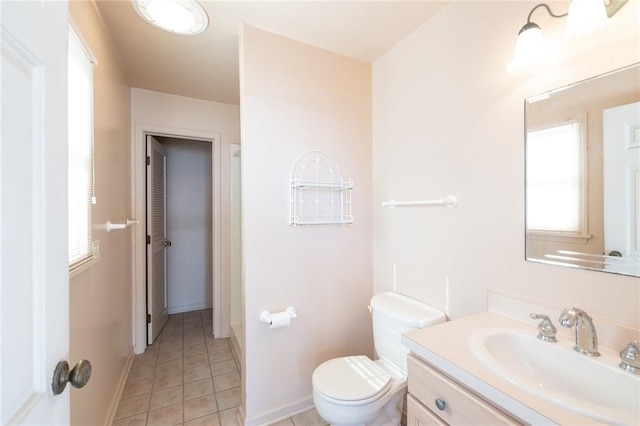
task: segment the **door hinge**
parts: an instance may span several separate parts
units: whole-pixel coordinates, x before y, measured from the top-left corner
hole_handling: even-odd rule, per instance
[[[147,323],[150,324],[151,322],[151,315],[149,314],[147,314]]]
[[[147,235],[146,238],[146,242],[147,244],[151,244],[151,239],[150,235]]]
[[[150,165],[151,161],[150,156],[147,156],[146,159],[146,165]]]

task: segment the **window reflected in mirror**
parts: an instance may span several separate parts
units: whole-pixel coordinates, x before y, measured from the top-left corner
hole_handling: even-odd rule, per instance
[[[583,199],[582,188],[586,184],[582,158],[583,145],[580,122],[576,120],[565,123],[557,124],[527,133],[527,174],[526,178],[528,199],[527,210],[527,228],[529,232],[566,235],[579,235],[582,229],[582,205]]]
[[[526,260],[563,266],[640,276],[640,64],[634,65],[526,99],[525,103],[526,183]]]

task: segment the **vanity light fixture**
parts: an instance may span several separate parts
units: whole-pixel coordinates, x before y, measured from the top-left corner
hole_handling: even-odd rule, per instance
[[[200,4],[194,0],[132,0],[133,6],[137,13],[145,20],[151,24],[159,28],[169,32],[186,35],[195,35],[204,31],[208,26],[208,18],[206,13]]]
[[[516,47],[513,61],[509,64],[509,72],[516,73],[528,71],[545,62],[549,55],[545,45],[540,26],[531,21],[532,14],[539,8],[545,8],[551,17],[556,18],[568,17],[566,30],[567,34],[571,36],[587,32],[601,27],[608,22],[608,18],[614,15],[628,0],[571,0],[568,12],[561,14],[555,14],[547,4],[543,3],[536,5],[529,13],[526,24],[520,29],[516,43]]]
[[[572,0],[569,5],[566,31],[570,35],[578,35],[583,32],[594,30],[607,23],[608,18],[604,1],[602,0]]]
[[[513,73],[517,73],[529,70],[542,63],[548,58],[548,53],[545,45],[540,26],[531,21],[532,14],[539,8],[544,7],[550,16],[556,18],[560,18],[568,15],[568,13],[560,14],[554,14],[550,7],[546,4],[542,3],[535,6],[530,12],[527,18],[527,23],[520,29],[516,43],[516,47],[513,59],[509,66],[509,72]]]

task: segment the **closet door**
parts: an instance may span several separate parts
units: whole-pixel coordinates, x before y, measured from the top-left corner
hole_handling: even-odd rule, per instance
[[[168,320],[167,285],[167,248],[171,246],[171,241],[167,239],[166,226],[166,152],[163,146],[152,136],[148,135],[146,140],[147,146],[147,270],[147,294],[148,344],[152,344]]]

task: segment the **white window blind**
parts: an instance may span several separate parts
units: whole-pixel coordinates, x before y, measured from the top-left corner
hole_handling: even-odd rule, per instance
[[[527,133],[527,174],[526,178],[527,186],[527,230],[546,231],[575,234],[582,232],[583,218],[583,167],[581,131],[579,122],[571,122]]]
[[[69,248],[68,259],[70,271],[84,264],[92,258],[92,251],[91,214],[94,184],[93,151],[93,61],[75,32],[70,27],[69,31],[68,78],[68,226]]]

